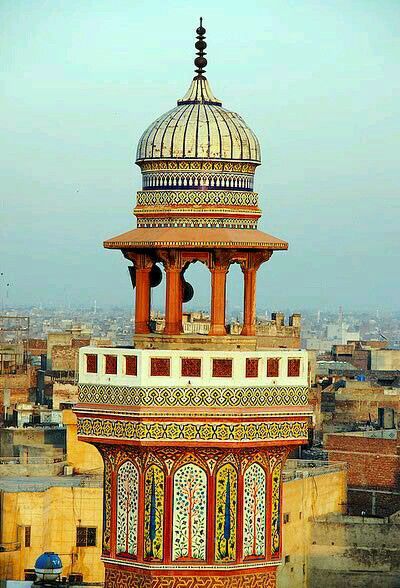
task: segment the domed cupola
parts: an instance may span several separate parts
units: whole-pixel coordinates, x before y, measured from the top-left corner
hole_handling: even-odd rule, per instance
[[[185,96],[178,102],[176,107],[164,114],[149,126],[139,141],[136,163],[141,167],[143,179],[143,190],[139,193],[135,210],[139,228],[171,227],[180,228],[188,227],[250,229],[256,228],[260,212],[258,208],[257,194],[253,192],[254,172],[261,159],[259,142],[253,132],[239,115],[223,108],[220,100],[215,97],[204,74],[207,63],[205,56],[205,29],[201,22],[197,30],[197,41],[196,74]]]
[[[195,75],[186,94],[177,102],[177,106],[155,120],[145,131],[139,141],[136,162],[142,171],[142,189],[138,191],[134,213],[137,219],[137,229],[104,242],[107,248],[171,247],[214,246],[227,247],[246,246],[250,248],[265,247],[272,249],[287,249],[287,243],[257,230],[257,222],[262,214],[258,204],[258,195],[254,190],[254,177],[257,166],[261,163],[260,145],[255,134],[238,114],[224,108],[221,101],[213,93],[205,74],[207,62],[206,53],[205,29],[200,18],[200,25],[196,30],[196,42]]]

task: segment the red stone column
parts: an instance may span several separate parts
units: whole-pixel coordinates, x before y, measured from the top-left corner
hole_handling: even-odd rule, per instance
[[[151,267],[146,267],[142,268],[138,267],[136,270],[136,290],[135,313],[135,334],[146,334],[150,333],[150,275]]]
[[[182,331],[182,290],[181,269],[176,267],[166,267],[166,298],[165,321],[165,325],[164,334],[173,335],[179,335]]]
[[[221,336],[226,335],[225,315],[226,313],[226,278],[228,270],[228,266],[219,266],[211,269],[211,323],[209,335],[216,336]]]
[[[256,272],[257,272],[256,268],[243,268],[244,280],[244,320],[241,335],[250,336],[255,336],[256,332]]]

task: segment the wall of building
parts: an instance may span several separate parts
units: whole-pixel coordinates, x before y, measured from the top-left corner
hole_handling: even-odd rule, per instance
[[[53,388],[52,401],[54,410],[59,410],[62,404],[76,404],[78,401],[78,386],[74,384],[65,383],[57,382],[53,382]]]
[[[52,350],[52,371],[76,371],[78,363],[78,359],[79,347],[70,346],[64,345],[55,345]]]
[[[345,470],[344,470],[283,482],[283,515],[289,515],[289,521],[283,524],[282,534],[283,538],[282,566],[278,569],[278,588],[295,588],[308,587],[308,563],[312,529],[312,522],[315,517],[330,513],[341,513],[345,510],[347,485]],[[306,469],[303,475],[307,475]],[[289,561],[285,561],[289,556]]]
[[[319,588],[324,585],[333,588],[342,588],[346,586],[353,588],[395,588],[399,587],[400,569],[400,524],[394,520],[338,516],[331,516],[311,522],[310,561],[310,569],[309,588]]]
[[[330,419],[326,419],[326,422],[330,421],[334,424],[356,423],[372,421],[378,422],[378,408],[383,407],[392,408],[396,414],[400,415],[400,389],[395,388],[391,389],[380,386],[371,382],[363,382],[347,380],[345,388],[334,389],[334,387],[330,387],[324,390],[324,396],[330,393],[334,394],[334,409]]]
[[[400,370],[400,350],[394,350],[381,349],[377,350],[371,350],[371,370]]]
[[[330,461],[348,462],[348,485],[354,487],[364,487],[380,489],[400,489],[400,447],[398,439],[379,439],[345,433],[347,434],[327,434],[326,445]]]
[[[51,487],[42,491],[30,492],[18,491],[1,493],[2,511],[2,520],[0,545],[11,551],[0,552],[0,578],[24,580],[24,569],[33,569],[36,558],[45,551],[54,551],[60,554],[63,564],[63,575],[74,573],[82,573],[86,582],[101,582],[104,578],[103,566],[100,562],[101,550],[102,506],[102,489],[81,487]],[[76,530],[77,526],[97,527],[97,541],[95,547],[76,547]],[[31,527],[31,546],[26,548],[24,543],[26,526]]]
[[[63,410],[63,423],[66,428],[67,433],[67,456],[68,464],[74,468],[74,473],[85,474],[101,474],[103,470],[103,462],[99,452],[94,446],[77,440],[77,416],[70,410]]]

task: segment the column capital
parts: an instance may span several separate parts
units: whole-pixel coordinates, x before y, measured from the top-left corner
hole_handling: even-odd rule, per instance
[[[149,254],[143,252],[129,251],[123,251],[124,257],[133,262],[136,270],[147,270],[147,268],[150,272],[155,262]]]
[[[158,260],[162,262],[164,267],[166,271],[171,270],[177,270],[181,271],[185,263],[182,257],[180,250],[176,249],[157,249],[155,252]]]
[[[273,251],[271,250],[263,250],[259,251],[249,251],[244,259],[239,262],[241,267],[242,271],[245,272],[249,270],[253,270],[257,271],[261,265],[263,263],[269,260],[272,255]]]

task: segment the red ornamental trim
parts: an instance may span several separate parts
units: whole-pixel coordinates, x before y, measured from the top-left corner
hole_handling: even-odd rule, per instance
[[[162,376],[166,377],[170,376],[170,358],[151,358],[151,376]]]
[[[279,358],[268,358],[267,363],[267,377],[279,377]]]
[[[299,377],[300,375],[300,359],[297,359],[293,358],[288,360],[288,376],[291,377]]]
[[[258,369],[259,359],[257,358],[247,358],[246,361],[246,377],[249,378],[258,377]]]
[[[113,355],[105,355],[105,373],[108,374],[117,374],[117,356]]]
[[[213,368],[212,373],[213,377],[232,377],[232,359],[213,359]]]
[[[135,376],[137,376],[137,356],[125,356],[125,371],[126,375]]]
[[[95,354],[86,354],[86,372],[89,373],[97,373],[98,369],[98,356]]]
[[[201,377],[201,359],[197,358],[182,358],[181,363],[181,375],[185,377]]]

